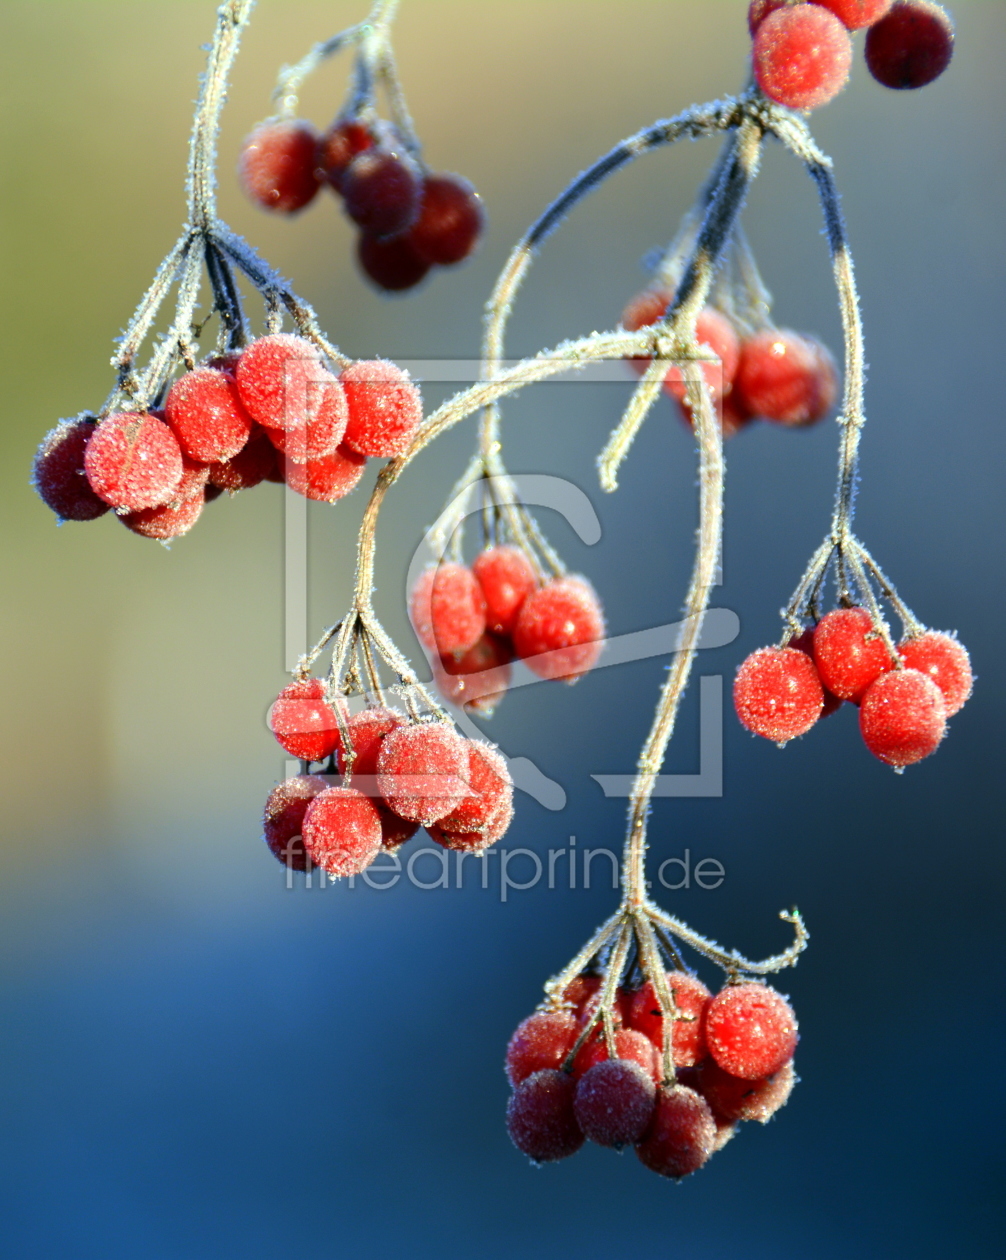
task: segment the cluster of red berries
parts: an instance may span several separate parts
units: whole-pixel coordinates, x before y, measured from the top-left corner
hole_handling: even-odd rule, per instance
[[[347,215],[361,229],[357,252],[361,269],[376,286],[387,291],[403,291],[417,285],[434,265],[453,265],[471,255],[484,229],[485,217],[481,198],[469,182],[456,174],[427,174],[390,125],[381,121],[372,125],[358,118],[340,118],[321,136],[308,120],[272,118],[260,124],[244,142],[239,167],[240,180],[248,196],[262,207],[288,214],[304,208],[324,184],[341,197]]]
[[[734,703],[741,723],[753,732],[782,744],[808,731],[820,717],[830,714],[846,700],[858,705],[861,734],[868,749],[881,760],[899,770],[933,753],[944,736],[947,719],[959,711],[972,692],[973,677],[967,650],[954,636],[929,630],[906,637],[896,648],[898,660],[894,660],[870,615],[863,607],[834,609],[786,647],[757,649],[739,667],[734,686]]]
[[[715,405],[719,410],[724,437],[730,437],[758,416],[787,427],[803,427],[821,420],[833,406],[838,392],[838,371],[832,355],[817,338],[771,327],[743,336],[726,314],[711,305],[701,311],[696,324],[696,340],[716,355],[719,362],[702,361],[701,368]],[[650,287],[636,296],[625,306],[621,323],[630,332],[654,323],[664,315],[673,299],[673,293],[663,287]],[[681,368],[669,367],[663,388],[678,404],[685,422],[692,424]],[[649,361],[646,357],[629,360],[635,370],[644,371]]]
[[[565,1008],[539,1011],[520,1023],[507,1049],[506,1071],[514,1091],[507,1107],[507,1128],[516,1147],[536,1162],[555,1161],[574,1154],[587,1138],[605,1147],[634,1145],[641,1163],[659,1174],[677,1179],[697,1170],[734,1135],[739,1120],[766,1121],[787,1101],[796,1079],[792,1062],[798,1027],[790,1004],[772,988],[758,983],[727,984],[714,998],[703,983],[687,972],[675,971],[666,975],[677,1012],[670,1040],[676,1080],[665,1084],[662,1071],[663,1018],[651,981],[636,989],[618,988],[615,1004],[614,1058],[609,1057],[603,1031],[597,1023],[574,1056],[573,1052],[585,1026],[595,1018],[601,980],[593,975],[578,976],[563,993]]]
[[[810,110],[825,104],[839,93],[848,80],[853,54],[850,32],[866,28],[865,60],[874,79],[892,89],[920,88],[936,79],[947,68],[953,53],[954,27],[945,9],[929,0],[800,0],[751,0],[748,21],[753,40],[753,66],[757,84],[767,97],[793,109]]]
[[[99,422],[87,419],[63,422],[45,438],[35,460],[34,479],[39,495],[62,520],[91,520],[113,508],[127,527],[144,536],[167,541],[191,530],[207,501],[269,480],[284,483],[309,499],[333,502],[350,492],[362,478],[367,456],[390,457],[403,453],[423,420],[420,393],[402,369],[386,361],[357,361],[336,376],[324,367],[319,350],[307,340],[290,334],[274,334],[254,340],[240,354],[213,358],[177,379],[167,392],[162,410],[114,413]]]
[[[501,839],[513,816],[513,785],[505,760],[491,744],[462,738],[453,728],[439,721],[416,723],[392,708],[367,708],[350,716],[342,698],[330,700],[323,680],[308,677],[285,686],[270,710],[269,726],[285,751],[305,762],[328,763],[329,772],[294,776],[279,784],[267,798],[263,832],[269,848],[282,863],[301,872],[315,865],[336,877],[361,873],[382,850],[394,852],[423,825],[433,839],[446,848],[478,853]]]
[[[470,567],[447,560],[422,572],[410,595],[410,616],[419,640],[435,654],[434,670],[438,688],[450,702],[490,714],[505,693],[510,681],[510,661],[522,658],[539,677],[574,682],[595,666],[603,648],[605,625],[601,604],[592,586],[584,577],[564,575],[540,584],[534,565],[522,549],[509,544],[484,548]]]

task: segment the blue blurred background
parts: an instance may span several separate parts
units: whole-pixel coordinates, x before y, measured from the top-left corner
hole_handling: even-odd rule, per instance
[[[511,1030],[616,899],[596,865],[595,887],[501,893],[469,871],[464,889],[289,887],[258,837],[262,800],[285,769],[263,717],[283,678],[282,497],[274,485],[211,506],[193,534],[167,551],[104,520],[57,529],[26,483],[34,447],[56,419],[99,404],[110,387],[110,347],[179,227],[189,111],[213,19],[210,2],[6,3],[0,52],[4,296],[3,573],[2,881],[0,1247],[11,1258],[215,1260],[356,1255],[606,1257],[621,1249],[701,1258],[1000,1256],[1003,992],[999,954],[1004,869],[1001,824],[1004,126],[1006,7],[960,0],[956,62],[923,93],[887,93],[857,64],[850,89],[812,122],[836,164],[862,289],[871,368],[858,529],[925,622],[962,633],[981,681],[938,756],[898,778],[865,753],[849,706],[782,753],[726,720],[723,798],[659,801],[651,824],[655,857],[716,857],[727,873],[719,889],[660,893],[673,912],[750,955],[773,952],[787,938],[775,912],[799,904],[814,938],[798,970],[781,978],[801,1017],[800,1088],[768,1128],[750,1126],[699,1175],[677,1187],[599,1148],[538,1172],[511,1148],[503,1127],[503,1049]],[[492,225],[479,257],[406,300],[381,300],[354,273],[349,227],[328,197],[293,221],[275,221],[245,204],[230,175],[241,137],[266,112],[276,66],[364,13],[362,3],[263,0],[246,38],[224,124],[221,210],[317,307],[330,336],[352,355],[456,359],[477,353],[482,305],[512,241],[573,175],[625,133],[741,84],[748,41],[742,0],[621,5],[584,0],[406,0],[397,33],[400,66],[430,164],[469,175],[487,199]],[[613,498],[597,492],[593,461],[631,385],[549,385],[506,408],[510,467],[567,476],[594,499],[603,540],[585,548],[556,516],[542,521],[570,564],[592,576],[617,634],[676,618],[686,582],[695,509],[693,444],[667,405],[650,419]],[[700,672],[729,678],[746,652],[777,637],[777,613],[828,524],[836,433],[831,423],[803,433],[756,426],[731,443],[722,605],[740,614],[740,638],[701,657]],[[530,756],[569,796],[557,813],[521,795],[509,847],[619,846],[622,803],[604,799],[590,774],[630,772],[664,664],[651,660],[594,674],[578,686],[515,690],[484,730],[510,754]],[[640,260],[671,235],[714,151],[691,145],[647,158],[602,190],[548,246],[516,309],[510,349],[523,353],[611,324],[646,279]],[[840,339],[815,194],[801,169],[772,148],[745,218],[782,324]],[[379,608],[396,641],[416,651],[401,608],[405,566],[471,450],[471,424],[430,450],[391,498],[379,541]],[[333,622],[346,607],[362,490],[339,506],[311,509],[311,626]],[[324,126],[342,99],[344,65],[324,69],[304,94],[304,111]],[[698,771],[696,692],[690,694],[667,770]]]

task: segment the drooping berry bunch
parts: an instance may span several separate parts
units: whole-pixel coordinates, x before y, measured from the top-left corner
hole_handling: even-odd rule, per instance
[[[747,21],[753,38],[753,69],[759,88],[772,100],[796,110],[812,110],[832,100],[847,83],[853,55],[850,33],[867,27],[865,61],[875,80],[888,87],[898,89],[920,88],[936,79],[948,66],[953,53],[954,26],[945,10],[929,0],[815,0],[751,0]]]
[[[364,274],[382,291],[397,292],[415,287],[434,266],[451,266],[464,260],[474,251],[486,227],[482,201],[470,182],[457,174],[429,172],[422,159],[420,146],[405,106],[391,51],[387,20],[351,28],[312,50],[299,64],[282,72],[273,97],[282,101],[283,113],[259,124],[243,143],[238,173],[246,195],[263,208],[290,215],[309,205],[321,187],[328,187],[342,202],[346,214],[360,230],[356,257]],[[319,133],[309,121],[296,116],[297,93],[302,82],[324,59],[348,45],[356,46],[354,84],[346,103],[325,133]],[[381,83],[387,90],[395,120],[379,118],[374,89]]]

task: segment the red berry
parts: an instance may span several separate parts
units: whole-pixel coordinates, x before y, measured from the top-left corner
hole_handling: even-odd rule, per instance
[[[747,1080],[756,1080],[773,1074],[792,1058],[797,1042],[797,1025],[794,1013],[786,999],[771,987],[754,982],[724,987],[710,1002],[705,1012],[705,1034],[710,1053],[720,1068],[734,1076]]]
[[[406,231],[416,220],[419,209],[422,184],[422,175],[416,162],[405,152],[373,147],[358,154],[347,166],[341,177],[341,189],[347,213],[367,234],[378,238],[396,236]]]
[[[814,0],[818,4],[834,13],[848,30],[853,31],[872,26],[885,16],[891,9],[893,0]]]
[[[204,367],[187,373],[172,384],[165,402],[165,419],[177,438],[184,454],[203,463],[223,462],[237,454],[248,442],[254,423],[242,405],[233,376],[223,371]]]
[[[710,1108],[704,1099],[692,1089],[677,1085],[659,1090],[652,1120],[648,1131],[636,1147],[637,1156],[645,1166],[663,1176],[679,1179],[697,1170],[711,1157],[717,1138],[717,1129]]]
[[[578,1026],[575,1017],[568,1012],[538,1011],[521,1022],[512,1036],[506,1051],[505,1070],[512,1086],[516,1086],[526,1078],[543,1069],[559,1069],[572,1049],[578,1034]]]
[[[748,730],[779,743],[784,743],[807,732],[821,716],[824,694],[820,677],[813,661],[802,651],[789,648],[761,648],[747,657],[738,669],[733,688],[734,705],[739,719]]]
[[[109,510],[109,503],[96,495],[86,477],[84,459],[86,447],[95,430],[95,424],[87,420],[63,421],[46,435],[35,457],[33,480],[36,491],[49,508],[62,520],[86,521],[98,518]]]
[[[967,650],[953,635],[932,631],[927,631],[898,645],[898,652],[907,668],[921,672],[931,678],[943,694],[948,718],[957,713],[972,694],[973,676]]]
[[[98,425],[87,444],[84,454],[84,466],[89,484],[96,494],[114,508],[129,512],[162,505],[172,500],[183,473],[181,449],[171,429],[155,416],[144,413],[116,413],[109,416]]]
[[[707,1100],[716,1118],[731,1122],[741,1120],[767,1122],[788,1100],[797,1079],[791,1060],[771,1075],[756,1080],[747,1080],[731,1075],[718,1066],[714,1060],[708,1059],[698,1067],[698,1090]]]
[[[376,779],[378,758],[385,736],[406,723],[405,715],[396,709],[376,707],[359,711],[348,719],[347,728],[354,755],[352,763],[352,786],[375,798],[379,796]],[[345,775],[349,770],[349,764],[345,749],[340,746],[337,751],[339,772]]]
[[[131,531],[142,536],[162,541],[168,541],[186,534],[197,521],[205,504],[205,495],[199,490],[184,499],[168,504],[123,514],[119,518]]]
[[[717,407],[722,435],[724,440],[728,439],[750,424],[755,417],[744,408],[740,400],[736,395],[736,391],[732,391],[727,397],[714,401]],[[694,422],[691,409],[685,400],[681,400],[678,405],[682,419],[688,427],[694,429]]]
[[[451,728],[439,722],[398,727],[384,738],[378,757],[378,787],[389,807],[401,817],[428,826],[449,814],[468,792],[466,777],[468,757],[466,741]]]
[[[737,403],[752,415],[760,415],[779,424],[796,427],[810,425],[822,419],[834,405],[838,389],[838,373],[833,359],[826,347],[814,338],[803,336],[789,330],[766,329],[743,341],[734,387]]]
[[[183,452],[182,458],[183,470],[182,476],[175,491],[171,506],[176,506],[199,493],[205,501],[205,491],[208,481],[210,465],[192,459]]]
[[[546,1069],[535,1073],[517,1086],[508,1103],[506,1121],[509,1134],[516,1147],[536,1163],[556,1161],[574,1154],[583,1144],[584,1138],[577,1124],[573,1107],[575,1083],[569,1075],[559,1071]]]
[[[733,326],[727,317],[713,307],[704,307],[697,319],[695,337],[700,346],[713,352],[720,362],[701,361],[701,370],[714,401],[722,398],[730,392],[738,367],[740,355],[740,340]],[[666,392],[679,401],[685,400],[686,388],[681,367],[673,366],[668,371],[664,385]]]
[[[480,553],[473,562],[472,569],[485,597],[487,628],[494,634],[508,635],[512,633],[518,614],[525,600],[537,587],[537,578],[534,567],[525,552],[517,546],[505,545],[490,547]]]
[[[458,656],[452,654],[444,656],[437,655],[431,664],[437,687],[446,700],[471,712],[476,712],[489,716],[505,695],[511,680],[512,648],[507,640],[486,633],[472,648]]]
[[[870,686],[863,698],[859,716],[861,734],[870,751],[887,764],[899,768],[915,763],[934,752],[944,736],[946,727],[946,707],[942,692],[930,676],[913,669],[901,669],[883,675]]]
[[[838,608],[826,614],[815,628],[813,638],[814,659],[823,686],[842,699],[859,703],[868,687],[882,674],[894,666],[883,639],[876,631],[870,615],[864,608]]]
[[[327,697],[326,685],[322,679],[306,678],[295,681],[283,688],[270,710],[268,718],[269,727],[280,745],[292,756],[310,762],[322,761],[339,748],[341,741],[338,723],[335,712]]]
[[[622,313],[621,320],[622,326],[628,331],[634,331],[652,324],[662,317],[673,300],[675,293],[662,287],[651,287],[639,293],[629,300]],[[642,371],[650,360],[646,356],[629,360],[635,364],[640,364]]]
[[[587,1007],[598,994],[602,985],[602,980],[600,976],[586,973],[582,973],[577,976],[567,985],[562,994],[563,1000],[572,1004],[575,1009],[575,1014],[582,1015]]]
[[[514,652],[540,677],[574,682],[596,664],[604,647],[605,624],[600,602],[590,583],[581,576],[568,576],[555,579],[531,593],[523,603],[513,630]]]
[[[468,740],[466,744],[467,752],[467,770],[465,776],[471,794],[464,797],[449,814],[438,820],[439,825],[444,831],[458,833],[478,832],[485,835],[491,823],[512,803],[513,783],[506,761],[496,748],[482,741]]]
[[[287,214],[300,210],[312,200],[320,187],[316,169],[318,138],[314,127],[304,119],[286,120],[268,120],[260,124],[244,141],[239,164],[239,179],[247,195],[264,208]]]
[[[486,630],[486,603],[480,585],[467,567],[455,562],[447,561],[422,572],[414,587],[410,598],[409,613],[418,638],[426,647],[436,650],[442,655],[468,652],[479,640]]]
[[[415,251],[408,234],[382,240],[365,233],[360,236],[357,246],[357,258],[362,271],[375,286],[386,292],[400,292],[416,287],[426,276],[432,266]]]
[[[793,0],[751,0],[748,12],[748,20],[749,30],[752,36],[765,18],[778,9],[785,7],[793,2]]]
[[[352,119],[335,121],[318,143],[317,157],[320,174],[337,192],[341,192],[343,175],[348,165],[357,154],[371,148],[375,142],[373,134],[365,124]]]
[[[374,800],[380,818],[382,834],[381,844],[383,849],[389,852],[393,852],[399,848],[413,836],[419,829],[419,824],[408,820],[402,819],[385,806],[379,798]]]
[[[660,1055],[649,1038],[642,1033],[633,1029],[617,1029],[614,1038],[616,1059],[631,1061],[640,1067],[652,1080],[654,1084],[659,1084],[662,1077],[662,1067]],[[573,1061],[573,1075],[577,1080],[597,1064],[608,1060],[608,1052],[602,1029],[598,1026],[594,1033],[585,1043]]]
[[[406,371],[387,361],[357,361],[341,372],[340,381],[345,392],[348,411],[348,421],[345,433],[345,445],[364,456],[392,457],[404,454],[423,420],[422,396]]]
[[[790,641],[789,647],[804,653],[813,660],[813,650],[814,632],[813,628],[808,627],[797,637]],[[820,715],[821,719],[828,716],[839,709],[844,702],[825,687],[822,682],[824,701]]]
[[[799,4],[781,8],[769,14],[758,26],[754,34],[753,61],[755,78],[761,90],[771,99],[791,108],[801,110],[818,108],[834,98],[847,83],[852,60],[852,44],[847,30],[835,15],[817,4]]]
[[[672,1051],[675,1065],[681,1067],[693,1066],[707,1054],[702,1016],[711,995],[705,985],[696,977],[680,971],[667,972],[667,981],[681,1017],[675,1020],[672,1031]],[[658,1050],[662,1052],[663,1042],[663,1018],[652,982],[647,981],[640,989],[633,993],[628,1006],[626,1021],[629,1027],[645,1035]]]
[[[639,1141],[651,1122],[655,1109],[656,1089],[651,1075],[634,1062],[619,1058],[597,1063],[584,1074],[577,1084],[574,1097],[574,1113],[578,1124],[585,1137],[600,1145],[618,1147]]]
[[[319,351],[310,341],[292,334],[272,334],[253,341],[242,353],[235,368],[235,378],[241,403],[256,422],[267,428],[302,429],[319,404],[329,376],[321,365]]]
[[[418,217],[408,233],[410,243],[417,254],[431,264],[442,265],[456,264],[471,254],[484,230],[485,214],[481,199],[470,182],[457,175],[440,174],[428,176],[423,182]]]
[[[354,490],[362,478],[365,470],[366,458],[341,445],[332,453],[299,464],[288,459],[283,466],[284,478],[287,485],[296,492],[313,501],[336,502]]]
[[[914,89],[927,85],[942,74],[952,60],[954,41],[954,27],[949,15],[942,7],[927,0],[896,0],[888,14],[868,30],[865,46],[866,63],[873,77],[883,85],[893,89]]]
[[[368,797],[352,788],[338,786],[327,788],[309,804],[303,820],[302,833],[305,850],[312,863],[336,877],[358,874],[371,864],[381,847],[382,833],[379,811]]]
[[[277,469],[277,454],[265,431],[256,427],[246,445],[228,461],[210,464],[208,477],[210,486],[233,494],[242,489],[250,488],[267,479],[273,479]]]
[[[264,838],[270,850],[279,861],[293,870],[306,871],[309,865],[301,834],[304,816],[309,805],[317,795],[329,786],[323,776],[298,775],[287,779],[272,790],[266,802],[263,821]]]

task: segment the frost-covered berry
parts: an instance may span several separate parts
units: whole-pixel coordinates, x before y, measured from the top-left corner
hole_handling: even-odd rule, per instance
[[[680,1017],[675,1019],[672,1031],[672,1052],[675,1065],[681,1067],[693,1066],[706,1056],[706,1047],[702,1016],[711,996],[706,986],[696,977],[681,971],[667,972],[667,981]],[[630,997],[626,1018],[627,1026],[644,1034],[659,1051],[663,1049],[663,1018],[653,985],[648,981]]]
[[[790,647],[778,648],[761,648],[747,657],[739,668],[734,683],[733,694],[735,709],[742,724],[754,733],[779,743],[784,743],[807,732],[821,716],[824,694],[822,684],[813,660],[805,653]]]
[[[723,439],[727,440],[749,425],[755,417],[744,406],[734,390],[727,397],[714,401],[720,424]],[[678,408],[685,425],[694,430],[694,419],[691,408],[686,401],[682,400],[678,404]]]
[[[894,667],[890,655],[868,612],[860,607],[835,609],[826,614],[815,628],[813,638],[813,654],[822,685],[841,699],[859,703],[867,689],[880,675]]]
[[[310,803],[304,817],[302,828],[304,848],[312,863],[336,877],[343,877],[360,873],[370,865],[381,848],[382,832],[379,811],[368,797],[352,788],[338,786],[327,788]]]
[[[708,1004],[705,1014],[705,1034],[709,1051],[720,1068],[734,1076],[749,1080],[756,1080],[773,1074],[792,1058],[798,1040],[796,1019],[793,1010],[785,998],[770,986],[754,983],[726,986]]]
[[[337,119],[319,141],[317,155],[319,172],[334,190],[341,193],[343,175],[349,164],[357,154],[374,147],[375,137],[369,127],[355,119]]]
[[[398,710],[384,707],[374,707],[357,712],[348,719],[347,730],[354,756],[351,763],[352,785],[374,797],[379,795],[376,778],[379,753],[385,737],[393,730],[406,724],[405,715]],[[351,769],[346,750],[340,746],[337,751],[339,772],[345,774]]]
[[[946,730],[946,707],[942,692],[932,678],[914,669],[900,669],[882,675],[867,690],[862,700],[859,717],[861,734],[869,750],[882,761],[898,769],[917,762],[932,754],[941,742]]]
[[[511,1037],[506,1053],[505,1068],[510,1083],[514,1086],[541,1069],[555,1069],[560,1068],[572,1049],[578,1034],[578,1023],[570,1012],[538,1011],[521,1022]]]
[[[517,1086],[508,1103],[506,1119],[508,1132],[515,1146],[536,1163],[557,1161],[572,1155],[583,1145],[584,1137],[576,1121],[573,1103],[576,1086],[571,1076],[560,1071],[544,1069],[528,1077]]]
[[[458,656],[437,654],[432,663],[434,678],[439,691],[448,702],[463,707],[469,712],[477,712],[489,717],[504,696],[510,684],[513,653],[508,640],[485,633],[473,647]]]
[[[534,567],[526,553],[521,548],[511,545],[487,547],[473,560],[472,571],[482,590],[486,605],[486,622],[488,630],[495,634],[506,635],[511,634],[524,601],[537,588],[537,578]]]
[[[825,346],[815,338],[782,329],[767,329],[753,335],[742,343],[734,387],[735,401],[748,412],[786,426],[799,427],[810,425],[822,419],[834,405],[838,389],[838,372],[833,358]]]
[[[652,1120],[655,1106],[656,1089],[651,1075],[635,1063],[618,1057],[597,1063],[584,1074],[577,1084],[574,1097],[574,1113],[578,1124],[585,1137],[602,1146],[618,1147],[639,1141]]]
[[[119,518],[125,526],[138,535],[166,542],[185,535],[197,522],[205,504],[205,495],[199,490],[183,499],[167,504],[123,514]]]
[[[33,483],[38,494],[50,509],[62,520],[88,521],[99,517],[109,511],[110,505],[95,493],[87,479],[84,464],[85,449],[95,429],[94,422],[83,420],[64,420],[46,435],[36,454],[33,472]]]
[[[287,459],[283,466],[284,479],[287,485],[296,492],[313,501],[336,502],[354,490],[362,478],[365,470],[366,458],[341,444],[334,452],[300,463]]]
[[[193,459],[206,463],[223,462],[237,454],[246,444],[251,434],[254,423],[242,404],[232,374],[213,368],[203,367],[187,373],[172,384],[165,401],[165,420],[174,433],[184,453]]]
[[[467,762],[465,777],[470,793],[462,798],[450,813],[438,820],[438,825],[445,831],[459,833],[477,832],[485,834],[491,821],[495,820],[512,804],[513,782],[505,759],[495,747],[482,741],[468,740],[466,744]]]
[[[319,367],[309,387],[308,410],[301,420],[282,428],[266,428],[265,432],[274,446],[291,461],[303,464],[332,454],[343,441],[348,421],[348,411],[345,393],[339,380],[330,373]]]
[[[428,175],[423,182],[418,216],[408,233],[410,244],[419,256],[434,265],[453,265],[468,257],[477,245],[485,226],[485,213],[482,200],[470,182],[456,174]]]
[[[420,641],[427,647],[436,650],[442,655],[467,652],[479,641],[486,629],[486,602],[478,581],[466,566],[452,561],[446,561],[421,573],[412,590],[409,605],[410,618]]]
[[[319,178],[316,172],[318,136],[314,128],[308,121],[300,119],[281,120],[273,118],[262,123],[244,140],[239,165],[239,178],[246,195],[263,208],[289,214],[304,208],[314,197],[319,187]]]
[[[84,453],[84,466],[89,484],[96,494],[114,508],[127,512],[160,506],[172,500],[182,476],[182,454],[177,440],[168,426],[155,416],[147,413],[114,413],[101,422],[91,436]]]
[[[341,739],[336,714],[327,697],[324,680],[316,678],[305,678],[293,682],[284,687],[269,711],[268,724],[277,741],[292,756],[310,762],[322,761],[340,747]]]
[[[700,369],[715,402],[729,393],[737,372],[740,355],[740,340],[730,320],[714,307],[705,307],[700,313],[696,323],[695,338],[701,348],[714,353],[720,362],[700,361]],[[668,371],[664,385],[666,392],[679,401],[684,401],[687,389],[681,366],[672,366]]]
[[[264,430],[256,426],[245,446],[227,461],[211,463],[208,478],[210,486],[232,494],[259,484],[265,480],[282,480],[277,471],[277,452]]]
[[[755,79],[763,93],[771,99],[792,109],[805,110],[818,108],[834,98],[847,83],[852,60],[852,45],[847,29],[834,14],[817,4],[803,3],[777,9],[762,20],[754,33],[753,62]]]
[[[812,627],[808,627],[798,636],[791,640],[788,646],[793,649],[804,653],[813,660],[813,649],[814,631]],[[824,697],[823,706],[819,717],[823,718],[838,710],[844,702],[841,698],[836,696],[822,684]]]
[[[241,354],[233,371],[242,405],[257,423],[267,428],[295,429],[303,426],[316,405],[328,374],[322,366],[318,349],[309,341],[293,334],[277,333],[254,340]]]
[[[384,738],[378,757],[378,787],[388,806],[401,817],[428,826],[449,814],[469,791],[466,780],[468,761],[466,741],[451,728],[440,722],[398,727]]]
[[[341,189],[347,214],[365,233],[378,238],[396,236],[406,231],[418,218],[423,177],[416,162],[405,152],[376,147],[362,152],[352,159],[341,175]]]
[[[304,816],[309,804],[330,785],[323,776],[299,775],[287,779],[273,789],[266,801],[263,820],[264,839],[271,852],[280,862],[294,870],[305,871],[309,865],[301,834]]]
[[[345,433],[345,444],[360,454],[375,457],[394,457],[404,453],[422,422],[423,414],[421,393],[406,371],[386,360],[357,361],[344,370],[339,379],[345,393],[348,411],[348,421]]]
[[[708,1104],[698,1093],[688,1087],[676,1085],[659,1090],[652,1120],[647,1132],[635,1148],[638,1157],[645,1166],[663,1176],[679,1179],[692,1173],[705,1164],[715,1149],[717,1128]]]
[[[897,650],[907,669],[916,670],[930,677],[943,694],[948,718],[957,713],[970,696],[973,685],[973,675],[967,650],[953,635],[932,631],[924,632],[899,644]]]
[[[617,1059],[634,1062],[652,1079],[654,1084],[659,1084],[662,1077],[661,1056],[649,1038],[642,1033],[633,1029],[618,1028],[614,1035],[614,1046]],[[577,1080],[597,1064],[606,1061],[609,1057],[603,1030],[599,1025],[594,1034],[588,1038],[575,1057],[573,1065],[573,1075]]]
[[[788,1100],[796,1081],[796,1074],[791,1060],[786,1063],[771,1075],[751,1081],[733,1076],[719,1067],[713,1059],[708,1059],[698,1067],[698,1088],[709,1104],[716,1118],[732,1122],[740,1120],[767,1122]]]
[[[866,63],[873,77],[883,85],[893,89],[914,89],[927,85],[943,73],[952,59],[954,43],[954,27],[948,13],[940,6],[927,0],[896,0],[888,14],[868,30],[865,46]]]
[[[416,286],[424,279],[430,270],[431,264],[417,253],[411,242],[408,234],[382,239],[363,232],[357,242],[357,256],[360,267],[366,277],[381,291],[389,293],[403,292]]]
[[[594,667],[604,647],[605,624],[601,604],[591,584],[581,576],[567,576],[555,579],[531,593],[523,603],[513,630],[513,642],[516,655],[524,661],[533,672],[544,678],[573,682]]]
[[[893,0],[814,0],[818,4],[834,13],[848,30],[852,31],[866,28],[872,26],[885,16],[891,9]]]

